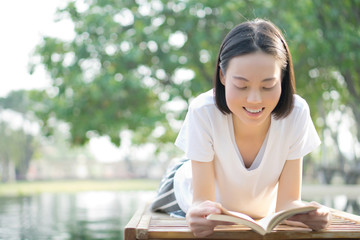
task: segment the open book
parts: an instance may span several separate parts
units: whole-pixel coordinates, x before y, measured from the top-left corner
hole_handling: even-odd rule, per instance
[[[211,214],[207,216],[207,220],[215,220],[228,222],[232,222],[236,224],[241,224],[249,227],[253,230],[262,235],[264,235],[270,232],[279,224],[284,220],[294,215],[302,213],[306,213],[317,209],[317,207],[313,206],[302,206],[286,210],[280,211],[259,220],[255,220],[249,216],[245,214],[237,212],[229,211],[222,207],[222,214]]]

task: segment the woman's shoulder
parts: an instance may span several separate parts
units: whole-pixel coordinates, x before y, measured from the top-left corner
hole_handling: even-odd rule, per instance
[[[294,123],[303,121],[310,115],[310,111],[309,106],[306,100],[300,96],[296,94],[294,94],[294,106],[290,114],[286,117],[282,119],[279,119],[279,122],[289,124],[289,126],[293,126]]]
[[[201,109],[205,107],[215,107],[215,101],[213,89],[209,90],[209,91],[202,93],[193,99],[190,104],[189,108],[192,109]]]
[[[296,94],[294,94],[294,107],[293,112],[301,112],[305,110],[307,111],[309,110],[309,106],[305,99],[300,96]]]
[[[305,99],[300,96],[296,94],[294,94],[294,106],[290,114],[284,118],[280,119],[277,120],[282,123],[287,123],[291,125],[295,122],[300,120],[301,117],[301,119],[305,116],[307,116],[310,111],[309,108],[309,106]]]

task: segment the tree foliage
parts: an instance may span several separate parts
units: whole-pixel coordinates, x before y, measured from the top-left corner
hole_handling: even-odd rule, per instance
[[[65,125],[55,121],[49,120],[54,128],[50,137],[46,138],[42,137],[38,131],[39,120],[34,116],[33,109],[40,109],[44,104],[43,99],[37,99],[35,101],[28,96],[34,96],[39,94],[37,92],[21,90],[11,92],[8,96],[0,98],[0,182],[7,182],[17,180],[26,180],[31,161],[36,160],[49,162],[49,166],[61,162],[75,162],[83,159],[87,162],[94,161],[94,158],[86,148],[78,147],[70,147],[68,139],[68,133]],[[41,173],[36,176],[42,178]],[[37,100],[41,101],[40,105]]]
[[[329,0],[279,1],[274,0],[264,1],[257,0],[239,1],[197,1],[133,0],[121,1],[110,0],[98,1],[84,1],[80,8],[79,1],[71,2],[58,12],[60,19],[69,18],[74,24],[75,38],[70,41],[47,37],[37,46],[36,54],[42,58],[38,64],[44,65],[52,80],[52,90],[47,92],[37,92],[33,97],[43,104],[37,107],[37,113],[43,121],[45,128],[52,116],[70,123],[73,144],[83,144],[93,135],[109,135],[112,141],[119,146],[121,140],[119,132],[127,128],[134,132],[134,143],[141,143],[149,141],[165,142],[172,141],[176,135],[179,120],[183,119],[188,101],[199,93],[212,87],[212,78],[218,49],[226,33],[238,23],[258,17],[271,20],[284,32],[293,56],[298,92],[307,99],[312,109],[312,114],[317,123],[319,128],[326,127],[325,114],[335,108],[340,109],[351,108],[357,122],[358,136],[360,140],[360,109],[358,103],[360,99],[360,71],[357,65],[360,60],[359,44],[360,0],[333,1]]]
[[[25,180],[28,168],[38,143],[33,135],[25,129],[26,118],[31,118],[29,112],[31,99],[30,100],[26,91],[14,91],[4,98],[0,98],[0,115],[6,110],[12,109],[10,110],[22,117],[22,124],[16,127],[12,126],[9,122],[4,120],[1,115],[0,122],[0,178],[3,183],[10,180]]]

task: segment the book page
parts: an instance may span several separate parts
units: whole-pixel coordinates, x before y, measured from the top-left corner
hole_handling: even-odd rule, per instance
[[[269,226],[272,221],[274,216],[276,215],[274,214],[272,214],[257,221],[257,223],[261,226],[267,231]]]
[[[254,223],[257,223],[257,221],[256,221],[247,215],[242,213],[231,211],[226,210],[228,211],[224,212],[225,214],[233,216],[247,220]]]
[[[230,222],[237,224],[244,225],[249,227],[256,232],[262,235],[264,235],[266,232],[256,221],[248,217],[247,215],[241,214],[236,213],[237,216],[234,215],[230,213],[226,214],[211,214],[207,216],[207,219],[210,220],[214,220]]]
[[[312,206],[302,206],[304,207],[300,207],[281,211],[278,212],[270,215],[259,220],[255,220],[249,216],[245,214],[228,210],[222,207],[222,210],[223,214],[243,219],[252,223],[254,224],[249,225],[253,228],[256,226],[263,228],[266,232],[270,232],[273,228],[284,220],[296,214],[300,213],[304,213],[317,209],[316,207]]]
[[[296,214],[302,213],[306,213],[313,210],[317,209],[317,207],[311,206],[306,206],[302,207],[296,208],[280,211],[276,213],[266,217],[258,221],[258,222],[262,227],[268,231],[271,231],[275,226],[279,224],[284,220]]]

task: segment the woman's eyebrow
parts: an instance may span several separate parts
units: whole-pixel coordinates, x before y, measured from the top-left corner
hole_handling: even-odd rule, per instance
[[[249,80],[244,77],[238,76],[233,76],[233,78],[240,80],[242,80],[248,82]],[[270,78],[263,79],[262,82],[273,81],[271,80],[276,80],[276,77],[268,77]]]

